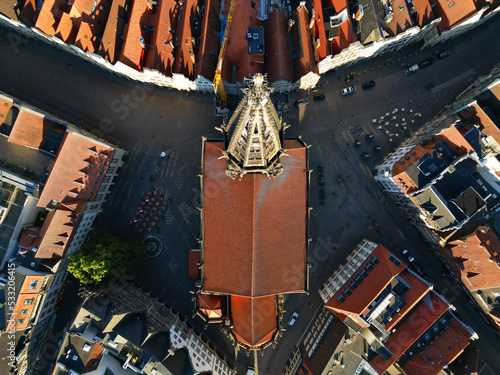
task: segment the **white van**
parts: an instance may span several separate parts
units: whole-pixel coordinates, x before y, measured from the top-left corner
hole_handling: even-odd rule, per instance
[[[407,75],[409,75],[418,70],[419,68],[418,64],[415,64],[409,67],[410,68],[405,68],[404,70],[404,74]]]

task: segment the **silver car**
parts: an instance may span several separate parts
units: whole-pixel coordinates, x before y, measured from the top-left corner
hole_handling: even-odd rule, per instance
[[[356,88],[354,86],[350,86],[352,87],[349,87],[341,89],[341,93],[344,97],[345,96],[352,94],[356,92]]]

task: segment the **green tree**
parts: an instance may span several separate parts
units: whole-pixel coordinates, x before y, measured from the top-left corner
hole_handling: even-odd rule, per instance
[[[92,233],[89,240],[80,248],[79,252],[70,256],[70,262],[67,270],[83,284],[89,285],[97,285],[109,278],[119,278],[125,275],[132,273],[140,267],[146,258],[143,252],[143,244],[139,241],[134,241],[130,242],[122,240],[105,231],[96,229]]]

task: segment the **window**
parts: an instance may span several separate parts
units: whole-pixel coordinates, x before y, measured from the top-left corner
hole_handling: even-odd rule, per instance
[[[377,265],[379,263],[379,259],[372,255],[369,258],[370,261],[375,265]]]
[[[352,291],[346,286],[345,285],[342,289],[342,290],[345,294],[346,296],[350,296],[352,293]]]
[[[366,278],[368,275],[368,273],[366,271],[362,270],[360,270],[360,274],[362,278]]]
[[[18,319],[17,322],[18,325],[24,324],[25,323],[25,319]]]
[[[447,5],[451,8],[455,3],[454,2],[451,2],[451,3]]]
[[[368,272],[371,272],[374,268],[374,266],[368,262],[365,262],[363,265]]]
[[[22,309],[20,315],[27,315],[28,310],[24,309],[23,311]]]
[[[338,292],[335,296],[337,300],[341,303],[343,303],[345,300],[345,298],[339,293]]]
[[[33,303],[33,299],[27,299],[24,301],[24,305],[32,305]]]
[[[39,280],[34,280],[30,282],[29,290],[33,290],[37,289],[39,282]]]
[[[358,286],[358,284],[352,279],[351,278],[348,282],[350,286],[354,289],[356,289]]]
[[[401,264],[401,261],[391,254],[389,256],[389,260],[398,266]]]
[[[363,281],[363,277],[362,277],[359,275],[355,275],[354,278],[355,281],[359,284]]]

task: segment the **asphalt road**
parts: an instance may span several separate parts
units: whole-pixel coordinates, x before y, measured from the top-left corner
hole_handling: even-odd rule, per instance
[[[278,346],[257,357],[260,373],[278,374],[283,369],[292,349],[299,341],[309,321],[321,303],[317,290],[342,262],[360,240],[365,237],[383,244],[392,251],[407,247],[435,282],[437,291],[443,293],[456,307],[461,318],[479,333],[478,345],[493,369],[500,368],[500,360],[495,349],[500,346],[498,336],[491,332],[465,298],[443,280],[440,266],[396,206],[383,195],[373,177],[374,166],[388,153],[476,78],[499,61],[499,51],[490,47],[500,44],[500,23],[491,22],[454,43],[451,56],[408,77],[402,73],[402,62],[416,63],[430,56],[435,50],[418,51],[416,46],[326,74],[319,82],[326,99],[318,104],[312,101],[312,93],[303,92],[292,94],[292,101],[299,97],[311,96],[311,104],[288,112],[283,119],[292,126],[286,131],[289,137],[301,135],[306,143],[311,144],[310,165],[315,171],[320,163],[325,167],[326,199],[320,198],[317,174],[313,174],[311,190],[312,212],[310,227],[313,244],[310,253],[312,267],[310,295],[291,296],[286,303],[285,322],[294,310],[301,316],[295,326],[285,332]],[[193,306],[188,291],[194,286],[186,277],[187,251],[197,246],[199,222],[196,211],[200,186],[195,174],[199,172],[202,136],[220,138],[214,127],[220,125],[220,118],[213,116],[213,96],[181,93],[140,84],[114,76],[44,43],[23,39],[8,29],[0,28],[0,67],[0,90],[82,126],[126,148],[129,154],[98,225],[130,239],[138,234],[129,231],[128,222],[140,199],[140,194],[153,187],[172,198],[172,222],[163,222],[161,232],[171,245],[161,261],[153,260],[139,273],[140,282],[169,302],[178,311],[189,318]],[[205,333],[228,357],[235,356],[231,347],[213,326]],[[354,80],[359,92],[349,97],[341,97],[339,90],[347,85],[342,78],[349,72],[359,73]],[[172,150],[172,157],[162,165],[159,176],[151,178],[160,151]],[[244,353],[238,353],[239,370],[255,360]],[[374,79],[377,87],[365,92],[361,90],[360,83]],[[373,134],[375,139],[370,143],[365,140],[363,132]],[[204,325],[196,319],[189,319],[200,331]],[[359,155],[367,151],[371,156],[365,162]],[[380,153],[373,153],[373,145],[381,146]],[[352,147],[354,140],[362,141],[359,148]],[[385,66],[388,57],[396,62]],[[336,179],[340,176],[343,182],[341,187]],[[451,43],[436,48],[448,48]]]

